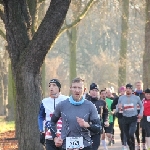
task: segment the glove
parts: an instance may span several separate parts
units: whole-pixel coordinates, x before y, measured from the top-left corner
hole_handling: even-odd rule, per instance
[[[43,145],[45,145],[45,133],[41,132],[40,133],[40,143]]]

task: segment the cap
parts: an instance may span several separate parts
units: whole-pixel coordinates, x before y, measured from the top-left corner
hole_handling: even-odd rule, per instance
[[[92,83],[90,86],[90,90],[97,89],[99,92],[99,87],[96,83]]]
[[[145,93],[150,93],[150,88],[147,88],[145,91]]]
[[[59,80],[57,79],[51,79],[49,83],[49,87],[50,87],[50,83],[54,83],[58,86],[59,90],[61,88],[61,84]]]
[[[119,89],[119,91],[125,91],[126,89],[126,87],[125,86],[121,86]]]

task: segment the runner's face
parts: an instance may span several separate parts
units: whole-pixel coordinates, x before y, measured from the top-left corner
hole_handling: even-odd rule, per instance
[[[80,101],[82,98],[82,97],[84,90],[83,82],[79,82],[79,83],[76,82],[71,84],[73,85],[70,87],[70,90],[72,94],[73,99],[76,101]]]
[[[92,89],[94,90],[90,90],[90,96],[93,98],[97,98],[98,96],[98,90],[96,89]]]
[[[107,90],[106,93],[107,97],[111,97],[112,95],[111,91],[109,90]]]
[[[131,95],[132,93],[132,89],[128,87],[126,89],[126,95]]]
[[[140,83],[136,83],[136,89],[138,90],[142,90],[142,84]]]
[[[145,93],[145,96],[147,100],[150,100],[150,93]]]
[[[121,95],[125,95],[126,90],[125,92],[125,90],[121,90],[120,93]]]
[[[49,84],[50,92],[50,97],[55,98],[53,97],[57,97],[59,93],[59,89],[57,85],[55,83],[51,83]]]
[[[100,95],[101,99],[105,100],[106,98],[106,91],[103,91],[103,93],[102,91]]]

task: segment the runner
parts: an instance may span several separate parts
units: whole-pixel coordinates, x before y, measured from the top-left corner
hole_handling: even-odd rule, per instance
[[[111,135],[112,133],[111,142],[110,140],[109,145],[114,144],[115,144],[114,135],[114,131],[115,133],[114,129],[115,115],[114,113],[113,115],[112,119],[113,117],[113,122],[111,122],[112,126],[113,130],[112,128],[112,132]],[[111,88],[106,88],[106,94],[108,99],[113,100],[111,101],[112,103],[115,98],[113,94],[113,92]],[[110,112],[113,112],[113,108],[112,110],[110,105],[110,110],[111,108]],[[117,95],[116,96],[117,98]]]
[[[40,109],[38,117],[38,122],[40,133],[40,143],[44,145],[46,140],[46,150],[58,150],[61,149],[56,147],[51,135],[50,130],[48,128],[50,124],[51,117],[54,111],[56,106],[59,102],[67,99],[69,97],[60,94],[61,85],[59,80],[57,79],[52,79],[49,84],[50,92],[50,97],[43,99],[41,105],[40,104]],[[60,132],[62,124],[61,120],[59,120],[58,125],[57,132],[58,130],[57,134],[61,134]]]
[[[148,150],[150,150],[150,89],[146,89],[145,92],[145,99],[143,101],[144,110],[143,115],[143,119],[141,121],[141,125],[146,134],[146,142]]]
[[[108,99],[107,101],[107,102],[106,101],[106,90],[101,90],[100,93],[100,99],[104,101],[105,101],[106,103],[107,109],[108,107],[109,115],[109,124],[103,124],[103,133],[101,137],[102,145],[104,148],[104,150],[108,150],[107,145],[106,147],[105,135],[105,133],[108,138],[110,144],[112,138],[112,134],[113,126],[112,127],[113,118],[112,114],[110,112],[111,108],[110,110],[110,107],[109,108],[107,103],[108,101],[109,104],[109,100],[111,102],[109,106],[110,106],[111,106],[112,100]]]
[[[92,83],[90,86],[90,95],[87,99],[93,103],[96,107],[98,112],[99,118],[101,122],[102,125],[102,119],[104,123],[106,125],[108,125],[108,110],[106,106],[106,102],[105,101],[100,99],[100,100],[98,99],[99,89],[98,85],[96,83]],[[93,142],[92,146],[92,150],[98,150],[98,148],[100,145],[100,138],[101,134],[100,133],[96,134],[95,134],[91,132],[91,137]]]
[[[120,132],[120,134],[122,146],[122,150],[127,150],[127,146],[126,148],[127,142],[126,135],[125,135],[123,127],[123,116],[122,115],[123,111],[121,110],[117,113],[116,114],[117,119],[118,117],[118,121]],[[118,104],[119,97],[115,98],[111,106],[111,109],[116,109],[116,105]],[[124,86],[121,86],[119,89],[120,96],[125,95],[126,89]]]
[[[51,127],[50,127],[54,141],[56,146],[59,147],[62,145],[63,150],[69,149],[79,149],[83,148],[83,150],[92,150],[92,142],[90,134],[90,130],[91,131],[96,134],[100,133],[101,129],[100,122],[97,111],[95,107],[90,101],[83,99],[84,85],[84,81],[80,78],[75,78],[72,82],[70,89],[72,95],[66,100],[61,102],[57,105],[53,115],[51,119]],[[56,136],[56,124],[58,120],[61,116],[62,120],[62,124],[61,137]]]
[[[123,123],[124,131],[126,135],[127,139],[127,144],[129,145],[129,149],[131,150],[135,150],[135,143],[134,134],[136,130],[137,123],[137,119],[142,119],[143,113],[143,106],[141,101],[139,97],[134,95],[133,93],[132,95],[132,86],[131,84],[127,84],[126,87],[126,95],[120,96],[119,99],[118,104],[118,108],[116,110],[117,112],[121,110],[122,108],[123,112]],[[140,109],[140,113],[138,115],[137,110],[137,104],[139,104]]]
[[[139,81],[135,83],[135,88],[136,86],[134,94],[140,97],[141,101],[145,98],[145,96],[143,90],[143,83],[140,81]],[[137,150],[140,150],[140,120],[138,120],[137,125],[137,129],[135,133],[137,140],[138,145],[137,146]],[[142,132],[142,140],[143,146],[142,144],[143,150],[147,149],[146,148],[145,143],[146,142],[145,139],[145,131],[142,129],[141,128]],[[139,114],[139,105],[137,106],[138,112]]]

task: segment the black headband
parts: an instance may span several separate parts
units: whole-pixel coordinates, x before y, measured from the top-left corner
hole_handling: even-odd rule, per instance
[[[52,80],[50,80],[49,85],[50,83],[55,83],[58,86],[58,88],[61,88],[61,84],[60,84],[60,81],[58,79],[52,79]],[[50,85],[49,86],[50,86]]]

